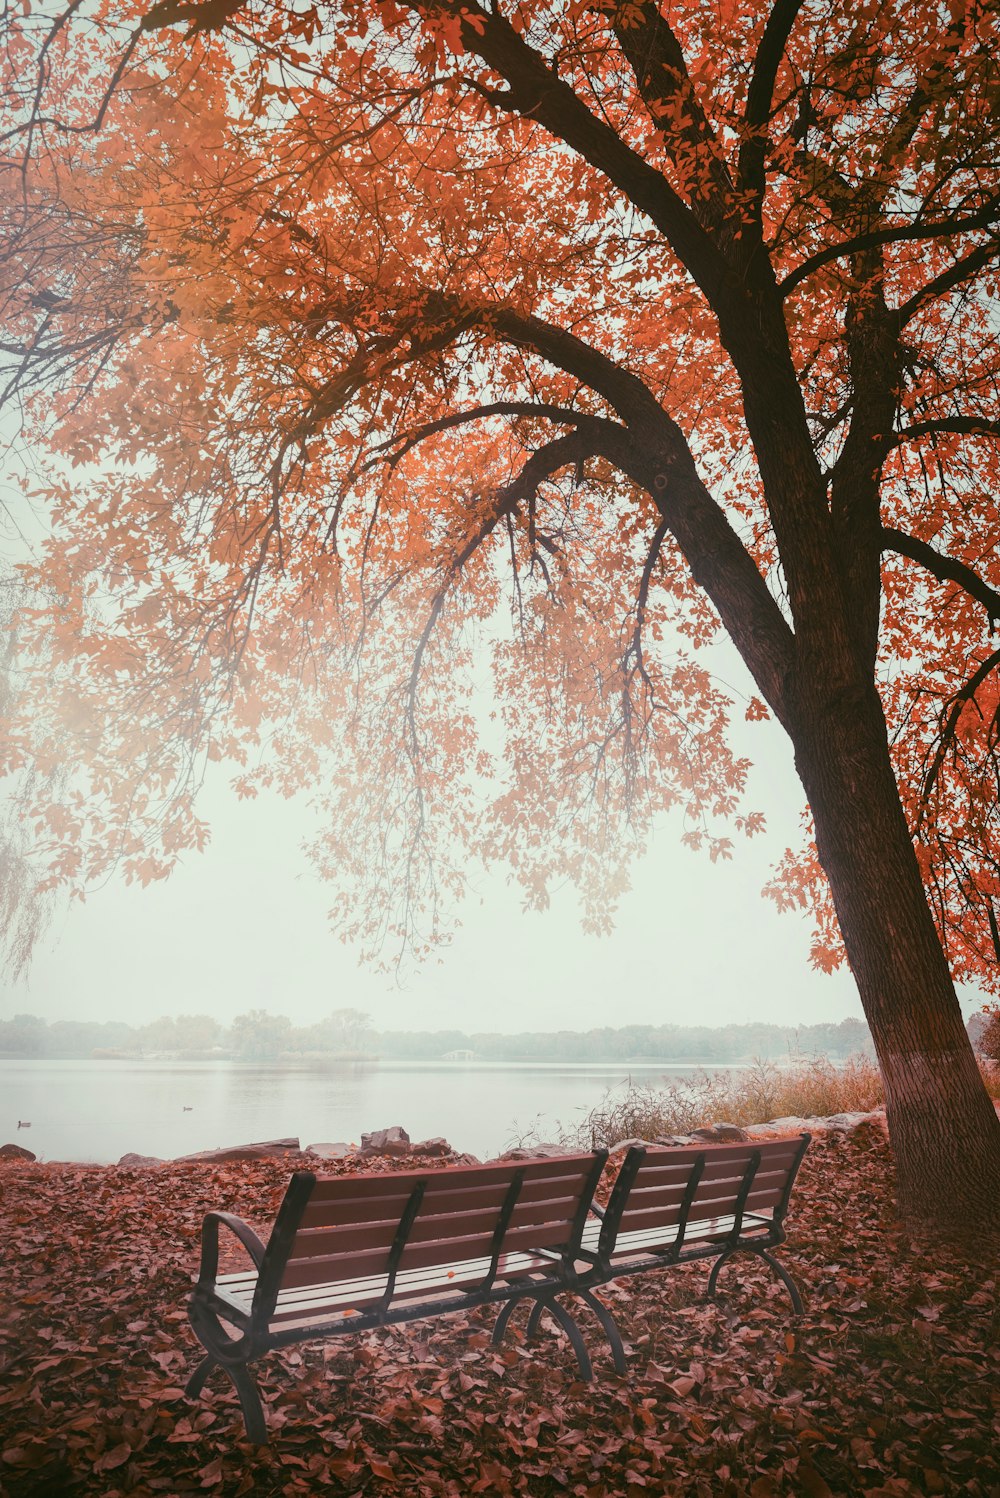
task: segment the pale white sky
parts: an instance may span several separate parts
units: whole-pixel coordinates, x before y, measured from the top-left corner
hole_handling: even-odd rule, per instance
[[[297,1023],[311,1022],[336,1007],[353,1006],[369,1012],[377,1028],[548,1029],[643,1023],[724,1023],[759,1019],[794,1025],[862,1015],[850,974],[818,975],[808,967],[809,922],[799,915],[781,915],[759,893],[772,864],[796,835],[800,796],[783,735],[774,725],[748,725],[746,748],[757,760],[748,806],[766,812],[770,831],[750,843],[738,838],[732,862],[718,864],[680,845],[681,819],[663,818],[650,854],[634,869],[634,890],[623,903],[613,935],[602,939],[582,934],[574,891],[564,890],[545,914],[521,912],[518,892],[496,877],[484,882],[462,910],[463,925],[450,947],[399,987],[395,979],[363,969],[326,924],[327,895],[297,848],[308,827],[306,807],[274,798],[239,803],[220,783],[204,806],[214,831],[208,852],[190,857],[168,881],[146,889],[110,883],[56,921],[41,945],[28,981],[0,989],[0,1017],[26,1010],[47,1018],[118,1018],[138,1023],[163,1013],[205,1011],[224,1021],[252,1006],[286,1013]]]

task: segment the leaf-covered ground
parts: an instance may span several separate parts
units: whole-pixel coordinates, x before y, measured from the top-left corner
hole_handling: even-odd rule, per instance
[[[709,1495],[1000,1495],[1000,1253],[985,1247],[973,1254],[914,1245],[894,1223],[890,1161],[882,1141],[845,1142],[815,1141],[800,1176],[784,1258],[808,1300],[805,1316],[795,1324],[781,1290],[752,1259],[736,1260],[723,1271],[721,1301],[703,1305],[704,1265],[629,1279],[607,1290],[630,1351],[628,1378],[619,1379],[584,1312],[598,1382],[582,1384],[565,1343],[551,1327],[531,1346],[517,1336],[498,1354],[487,1338],[493,1313],[486,1310],[270,1355],[257,1367],[274,1444],[261,1450],[245,1443],[234,1392],[218,1373],[197,1405],[186,1401],[181,1388],[198,1355],[185,1313],[203,1211],[226,1207],[267,1228],[289,1169],[277,1163],[145,1170],[40,1164],[4,1165],[0,1171],[0,1492],[13,1498],[42,1495],[362,1495],[570,1494],[585,1498]]]

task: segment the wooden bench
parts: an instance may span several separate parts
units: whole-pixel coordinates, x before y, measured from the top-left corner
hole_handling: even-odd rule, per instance
[[[594,1292],[608,1281],[697,1259],[714,1258],[707,1293],[713,1296],[721,1267],[737,1252],[750,1252],[765,1260],[787,1288],[795,1311],[801,1311],[800,1297],[787,1271],[768,1251],[786,1239],[783,1225],[794,1179],[810,1138],[804,1136],[764,1143],[672,1148],[632,1147],[622,1163],[605,1210],[592,1201],[607,1151],[516,1163],[325,1178],[304,1171],[293,1175],[266,1246],[239,1217],[209,1212],[203,1223],[201,1268],[189,1307],[190,1320],[207,1353],[186,1386],[196,1398],[214,1367],[225,1370],[237,1390],[249,1439],[268,1440],[261,1401],[247,1366],[267,1350],[304,1339],[327,1338],[492,1303],[501,1304],[492,1340],[499,1345],[519,1303],[533,1301],[526,1332],[532,1337],[546,1310],[569,1337],[583,1379],[593,1374],[579,1326],[559,1297],[577,1296],[594,1312],[608,1339],[616,1370],[626,1372],[623,1343],[612,1313]],[[219,1275],[219,1230],[225,1225],[250,1254],[253,1269]]]
[[[201,1270],[189,1306],[189,1317],[207,1353],[187,1384],[188,1396],[197,1397],[213,1368],[225,1370],[238,1392],[248,1438],[259,1443],[268,1440],[262,1406],[248,1364],[270,1349],[305,1339],[327,1338],[486,1304],[531,1298],[540,1312],[547,1308],[571,1340],[583,1375],[590,1377],[590,1364],[578,1327],[556,1297],[576,1285],[577,1260],[592,1198],[608,1155],[600,1150],[585,1154],[435,1170],[324,1177],[301,1171],[293,1174],[266,1246],[244,1221],[226,1212],[209,1212],[203,1221]],[[249,1253],[253,1269],[219,1274],[219,1228],[228,1228]]]
[[[785,1242],[784,1222],[794,1180],[812,1136],[807,1135],[756,1143],[721,1144],[694,1150],[690,1147],[631,1147],[623,1161],[605,1210],[593,1203],[593,1217],[582,1234],[575,1292],[593,1311],[606,1333],[617,1372],[626,1372],[624,1348],[611,1312],[593,1291],[611,1280],[695,1260],[714,1258],[707,1289],[708,1298],[713,1297],[722,1266],[737,1253],[750,1253],[764,1260],[786,1287],[795,1313],[802,1313],[801,1299],[788,1271],[768,1250]],[[501,1341],[514,1306],[503,1307],[494,1330],[494,1343]],[[528,1324],[529,1336],[537,1326],[541,1308],[534,1308]]]

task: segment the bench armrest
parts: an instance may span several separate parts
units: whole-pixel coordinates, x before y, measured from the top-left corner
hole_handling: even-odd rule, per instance
[[[201,1261],[198,1279],[199,1286],[211,1286],[215,1283],[218,1266],[220,1225],[226,1227],[238,1238],[249,1254],[256,1268],[260,1269],[266,1250],[265,1246],[252,1228],[236,1215],[219,1211],[213,1211],[206,1214],[203,1220],[201,1236]]]

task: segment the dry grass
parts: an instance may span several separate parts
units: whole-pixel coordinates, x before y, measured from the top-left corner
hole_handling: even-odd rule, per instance
[[[721,1121],[741,1125],[764,1123],[779,1117],[822,1117],[844,1112],[868,1112],[884,1103],[883,1083],[877,1064],[868,1056],[856,1055],[837,1066],[825,1057],[801,1058],[789,1067],[758,1060],[746,1069],[697,1075],[662,1087],[629,1083],[628,1087],[611,1089],[578,1123],[557,1125],[555,1136],[559,1143],[587,1148],[610,1147],[627,1138],[655,1139],[663,1135],[680,1134]],[[1000,1097],[1000,1064],[980,1060],[984,1081],[993,1097]],[[522,1144],[553,1137],[552,1130],[540,1122],[518,1138]]]

